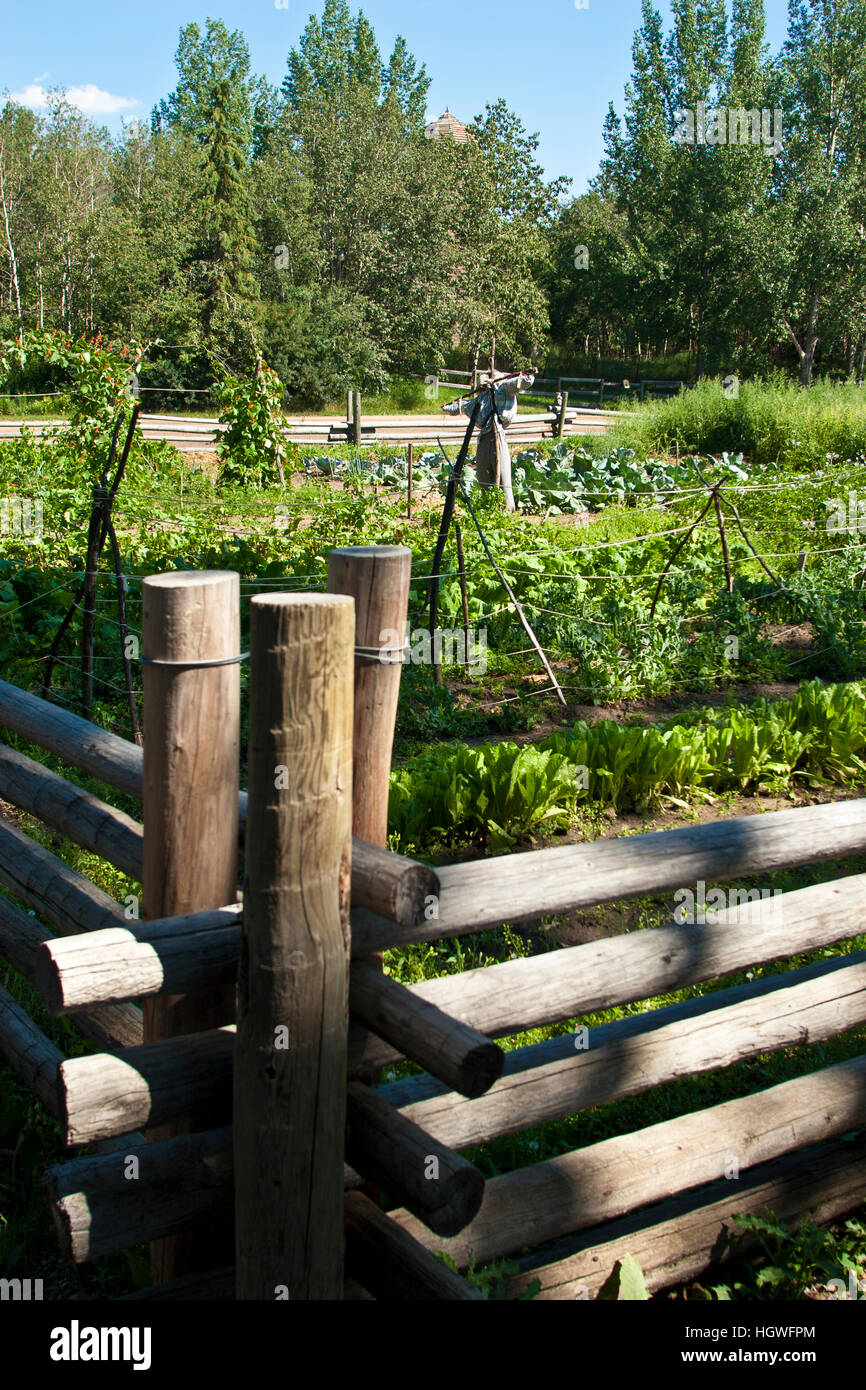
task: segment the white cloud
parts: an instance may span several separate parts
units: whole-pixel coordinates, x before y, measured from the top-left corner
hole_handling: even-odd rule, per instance
[[[138,100],[114,95],[99,88],[93,82],[71,87],[66,90],[66,100],[87,115],[107,116],[130,110],[140,105]],[[42,109],[48,106],[48,94],[42,83],[42,79],[38,79],[27,85],[22,92],[12,93],[10,97],[11,101],[32,109]]]

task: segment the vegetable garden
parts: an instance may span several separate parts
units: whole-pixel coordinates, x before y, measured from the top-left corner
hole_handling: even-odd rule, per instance
[[[458,660],[441,671],[412,659],[403,668],[390,808],[390,847],[433,862],[628,831],[750,808],[847,796],[866,785],[866,608],[859,498],[866,497],[866,457],[838,457],[814,429],[809,449],[744,450],[716,429],[717,452],[690,447],[681,402],[665,402],[590,447],[557,444],[524,451],[514,460],[516,515],[506,516],[499,495],[464,480],[487,543],[526,613],[567,700],[563,711],[461,502],[463,565],[450,544],[439,575],[439,627],[486,633],[486,671],[467,672]],[[439,451],[415,458],[413,504],[408,508],[406,452],[275,448],[279,405],[265,372],[225,384],[222,405],[233,425],[219,460],[185,460],[168,445],[134,442],[113,512],[122,564],[128,650],[121,641],[116,578],[110,566],[98,575],[94,609],[94,720],[130,737],[124,660],[130,653],[139,691],[142,577],[172,568],[236,570],[241,580],[242,649],[246,650],[250,596],[271,591],[318,591],[326,586],[328,551],[338,545],[403,544],[412,548],[409,630],[426,628],[438,520],[450,465]],[[38,692],[52,641],[84,578],[88,524],[116,413],[124,404],[128,360],[107,345],[36,344],[44,359],[58,351],[78,410],[67,433],[1,445],[0,654],[5,680]],[[781,1080],[814,1070],[817,1050],[806,1044],[628,1099],[480,1146],[477,1161],[489,1175],[646,1124],[648,1103],[658,1118],[685,1113],[713,1098],[749,1095],[760,1077]],[[753,1230],[766,1241],[764,1262],[736,1269],[728,1283],[699,1285],[704,1297],[805,1296],[839,1267],[862,1267],[864,1248],[856,1221],[811,1236],[753,1217]],[[509,923],[465,942],[444,940],[388,951],[387,970],[406,982],[557,948],[574,924],[552,920],[516,931]],[[19,1193],[22,1171],[34,1185],[56,1142],[51,1120],[36,1113],[12,1086],[4,1103],[2,1144],[19,1129],[12,1166]],[[42,1236],[7,1174],[1,1178],[8,1222],[0,1232],[0,1268],[11,1271]],[[50,698],[80,711],[82,614],[75,614],[60,645]],[[148,1282],[144,1258],[134,1253],[95,1265],[84,1286],[115,1291]],[[44,840],[120,900],[141,887],[56,836]],[[794,888],[862,869],[861,855],[833,863],[763,875],[761,886]],[[663,894],[632,904],[625,926],[638,929],[670,919],[670,902]],[[502,1294],[518,1270],[512,1263],[471,1272],[485,1292]],[[829,1062],[862,1052],[862,1027],[818,1049]],[[698,520],[713,489],[731,504],[723,539],[713,512]],[[796,959],[802,966],[866,942],[856,937]],[[506,1039],[506,1050],[555,1035],[560,1025]],[[627,1006],[568,1022],[601,1025],[628,1014]],[[644,1006],[687,1001],[699,987],[687,987]],[[28,985],[6,970],[4,982],[27,997]],[[39,759],[64,774],[61,760],[40,752]],[[718,986],[742,983],[740,971]]]

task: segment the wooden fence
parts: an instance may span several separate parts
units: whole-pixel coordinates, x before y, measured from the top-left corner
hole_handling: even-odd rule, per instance
[[[415,414],[360,417],[360,445],[389,445],[400,447],[412,443],[435,451],[440,440],[447,446],[459,446],[465,433],[465,420],[431,412],[427,414]],[[567,408],[561,431],[559,411],[551,410],[520,414],[508,430],[508,438],[513,443],[524,446],[564,435],[602,434],[622,417],[622,411],[575,407]],[[138,419],[142,439],[169,441],[181,452],[214,450],[217,435],[225,429],[213,419],[162,415],[143,415]],[[333,444],[353,444],[358,436],[353,422],[331,417],[300,416],[286,418],[285,439],[292,443],[321,446],[323,450]],[[68,421],[63,419],[9,420],[0,418],[0,440],[19,438],[24,427],[36,438],[46,431],[67,427]]]
[[[866,801],[855,800],[431,869],[382,848],[401,652],[381,651],[381,632],[404,629],[411,554],[400,546],[334,551],[327,594],[262,594],[251,601],[248,791],[239,791],[239,600],[236,574],[183,572],[144,580],[144,749],[0,681],[0,724],[84,774],[143,802],[144,825],[8,746],[0,749],[0,797],[143,884],[143,919],[131,894],[121,905],[7,820],[0,822],[0,882],[15,898],[0,897],[0,954],[102,1050],[66,1059],[7,992],[0,993],[0,1051],[59,1123],[66,1146],[97,1146],[50,1169],[46,1186],[62,1249],[77,1263],[150,1241],[155,1285],[139,1298],[480,1299],[479,1290],[434,1255],[444,1250],[460,1270],[508,1256],[520,1261],[507,1293],[518,1298],[537,1279],[543,1298],[593,1297],[625,1253],[638,1258],[651,1291],[686,1279],[749,1246],[731,1217],[771,1206],[781,1218],[827,1220],[857,1205],[866,1191],[866,1085],[866,1056],[485,1180],[463,1153],[468,1147],[766,1053],[825,1040],[866,1023],[866,952],[848,954],[504,1053],[494,1039],[640,1001],[853,937],[866,909],[866,874],[802,889],[721,911],[717,924],[669,925],[404,986],[382,973],[382,951],[710,881],[736,881],[865,849]],[[407,1057],[422,1073],[380,1084],[381,1070]]]

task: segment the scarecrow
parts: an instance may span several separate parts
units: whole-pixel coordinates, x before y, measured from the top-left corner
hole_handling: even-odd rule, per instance
[[[477,424],[479,436],[476,458],[476,476],[479,486],[500,486],[506,498],[506,511],[515,512],[515,506],[512,487],[511,460],[506,438],[506,428],[517,416],[519,392],[529,389],[534,384],[534,374],[509,375],[497,373],[488,377],[475,395],[450,402],[441,408],[446,414],[471,416],[480,395],[482,402]]]

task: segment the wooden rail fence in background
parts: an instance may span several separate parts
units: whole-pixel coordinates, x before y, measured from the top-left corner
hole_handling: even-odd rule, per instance
[[[333,444],[388,445],[404,447],[412,443],[435,452],[439,438],[447,446],[461,444],[466,425],[432,411],[428,414],[363,416],[359,437],[353,419],[309,416],[286,417],[285,438],[293,443],[326,447]],[[138,423],[140,437],[145,440],[165,440],[181,451],[212,451],[217,437],[225,427],[212,418],[147,414],[141,414]],[[557,437],[559,416],[555,409],[520,413],[508,430],[509,442],[524,446]],[[573,400],[564,417],[564,435],[604,434],[622,415],[621,411],[578,405]],[[68,421],[60,418],[16,420],[0,418],[0,440],[18,438],[24,428],[36,438],[46,429],[66,428]]]
[[[488,1179],[464,1156],[468,1147],[806,1041],[818,1043],[866,1024],[866,952],[850,953],[506,1052],[494,1040],[647,999],[854,937],[866,908],[866,874],[801,889],[723,911],[715,924],[671,925],[403,986],[381,971],[383,950],[708,881],[734,880],[858,852],[866,848],[866,801],[856,800],[534,852],[433,869],[384,849],[391,749],[401,664],[376,659],[383,630],[404,630],[410,554],[399,547],[339,549],[331,557],[328,595],[258,595],[251,606],[249,791],[239,791],[239,600],[236,574],[171,574],[144,581],[144,750],[2,681],[0,723],[17,737],[144,805],[144,824],[15,749],[0,746],[0,797],[143,884],[143,919],[135,916],[133,892],[120,904],[12,823],[0,825],[0,954],[100,1050],[66,1059],[7,991],[0,991],[0,1052],[57,1121],[68,1147],[110,1141],[109,1150],[54,1165],[45,1181],[62,1249],[77,1263],[150,1241],[155,1285],[142,1298],[479,1300],[479,1290],[434,1254],[444,1250],[460,1270],[507,1256],[519,1262],[507,1292],[517,1298],[537,1280],[542,1298],[592,1297],[626,1253],[639,1259],[651,1291],[697,1275],[706,1265],[750,1248],[731,1217],[771,1206],[788,1220],[829,1219],[857,1205],[866,1187],[865,1056]],[[407,1057],[422,1073],[377,1084],[382,1068]],[[238,887],[238,846],[245,846],[244,891]],[[736,1184],[724,1179],[731,1154],[740,1166]],[[370,1183],[390,1200],[387,1213],[371,1197]]]

